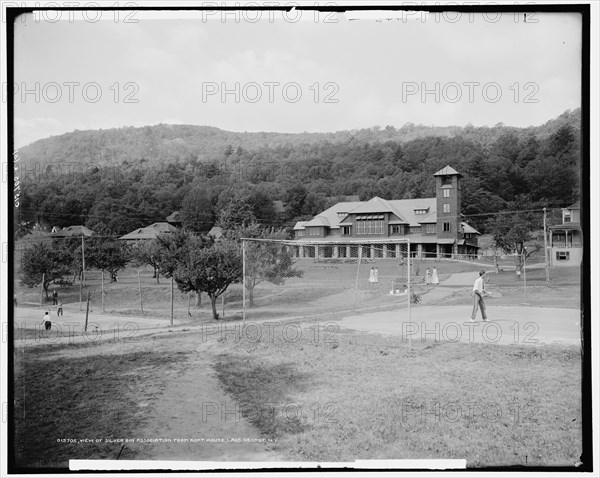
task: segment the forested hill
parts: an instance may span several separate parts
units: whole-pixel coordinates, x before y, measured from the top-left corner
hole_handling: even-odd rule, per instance
[[[399,129],[389,127],[331,133],[235,133],[205,126],[163,125],[94,131],[79,131],[38,141],[19,150],[20,198],[15,221],[18,234],[27,233],[36,222],[45,228],[83,224],[98,232],[120,235],[163,219],[174,211],[181,211],[187,228],[202,231],[208,230],[223,210],[236,211],[241,216],[253,216],[262,223],[274,225],[289,224],[317,213],[336,202],[338,196],[359,194],[362,200],[377,196],[388,199],[434,196],[433,173],[449,164],[463,174],[462,211],[473,225],[483,230],[490,214],[510,208],[564,207],[579,199],[580,137],[580,110],[566,112],[541,126],[520,128],[497,125],[493,127],[431,127],[408,124]],[[272,206],[274,200],[281,200],[287,208],[285,214],[276,214]]]
[[[20,159],[27,167],[34,164],[43,169],[46,165],[75,164],[93,165],[98,167],[142,162],[147,166],[162,163],[185,163],[191,161],[209,162],[219,160],[227,150],[239,148],[251,151],[265,148],[294,147],[325,143],[337,144],[350,142],[369,143],[392,141],[402,143],[425,137],[440,137],[444,138],[461,137],[475,142],[487,148],[503,134],[512,133],[521,136],[533,133],[540,139],[547,137],[563,124],[569,124],[578,130],[580,123],[580,109],[565,112],[565,113],[541,126],[518,128],[499,124],[493,127],[453,126],[427,126],[408,123],[398,129],[391,126],[327,133],[307,133],[231,132],[208,126],[178,125],[162,124],[137,128],[129,127],[101,130],[76,131],[39,140],[19,150]]]

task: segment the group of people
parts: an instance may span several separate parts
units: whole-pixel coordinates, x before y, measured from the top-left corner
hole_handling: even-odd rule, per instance
[[[379,276],[379,272],[377,267],[372,267],[370,271],[369,279],[369,283],[378,283]]]
[[[425,276],[425,283],[428,285],[437,285],[439,284],[439,280],[438,273],[435,266],[432,271],[431,272],[430,268],[427,268]]]
[[[62,301],[58,298],[58,293],[55,289],[52,294],[53,305],[56,305],[57,309],[56,308],[57,316],[63,315],[63,305]],[[46,331],[51,330],[52,323],[50,319],[50,312],[46,311],[42,320],[42,325],[44,325]]]

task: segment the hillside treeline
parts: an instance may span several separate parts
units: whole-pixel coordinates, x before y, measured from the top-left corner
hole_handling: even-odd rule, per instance
[[[517,197],[528,207],[562,208],[580,198],[580,120],[578,111],[568,112],[540,127],[516,128],[499,125],[492,128],[432,128],[408,125],[400,129],[390,127],[348,132],[315,134],[231,133],[214,128],[160,125],[151,127],[79,132],[39,141],[19,151],[20,201],[14,215],[17,235],[28,233],[36,223],[46,228],[83,224],[97,232],[109,235],[121,235],[165,218],[174,211],[181,211],[185,225],[192,230],[205,231],[214,225],[218,214],[228,207],[240,218],[251,217],[266,225],[285,225],[313,215],[336,202],[341,195],[359,195],[362,201],[377,196],[388,199],[431,197],[435,194],[433,173],[449,164],[463,174],[462,211],[468,221],[483,232],[489,214],[504,210]],[[286,211],[278,214],[272,205],[277,199],[286,205]]]

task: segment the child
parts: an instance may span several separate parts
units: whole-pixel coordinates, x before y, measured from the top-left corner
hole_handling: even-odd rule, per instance
[[[58,301],[57,312],[57,316],[63,315],[63,305],[61,300]]]

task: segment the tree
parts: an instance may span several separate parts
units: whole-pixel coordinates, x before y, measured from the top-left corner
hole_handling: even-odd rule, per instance
[[[256,220],[249,204],[245,200],[240,197],[234,197],[225,205],[225,207],[219,211],[216,224],[225,230],[229,230],[238,227],[244,227]]]
[[[248,293],[249,307],[255,306],[253,293],[255,286],[262,282],[266,281],[276,285],[281,285],[285,283],[285,279],[293,277],[302,277],[304,272],[293,268],[294,262],[292,254],[286,249],[285,245],[275,242],[246,241],[246,253],[245,286]],[[242,237],[249,238],[280,240],[288,239],[287,234],[283,228],[275,230],[262,227],[256,222],[244,228],[240,228],[228,234],[231,239],[240,241]]]
[[[111,238],[92,238],[86,241],[85,256],[86,260],[86,264],[88,264],[93,268],[109,272],[111,280],[111,282],[115,281],[117,272],[125,267],[130,260],[130,253],[128,245],[119,240]]]
[[[520,277],[524,264],[524,260],[531,255],[539,251],[540,247],[536,242],[528,251],[525,244],[533,239],[532,231],[541,227],[541,219],[531,212],[533,205],[523,196],[521,196],[508,204],[508,213],[504,214],[499,214],[488,221],[486,230],[493,235],[493,247],[500,249],[508,254],[512,253],[516,253],[517,270]]]
[[[194,188],[183,198],[181,210],[181,214],[183,227],[195,232],[204,232],[210,230],[215,220],[214,211],[211,196],[206,189]]]
[[[216,301],[227,289],[231,283],[239,283],[242,279],[242,272],[243,268],[241,252],[238,243],[225,239],[206,247],[192,247],[196,238],[190,242],[191,247],[186,248],[185,256],[179,260],[174,274],[174,278],[180,290],[184,292],[194,291],[199,293],[206,292],[211,301],[213,316],[215,320],[219,319],[216,306]]]
[[[135,244],[131,247],[131,252],[134,265],[150,265],[153,269],[153,278],[156,278],[157,284],[159,284],[160,270],[159,271],[160,261],[160,254],[161,250],[159,242],[156,240],[144,240],[146,241],[141,241]]]
[[[30,287],[34,287],[42,282],[42,277],[44,277],[43,288],[46,295],[46,299],[48,299],[48,287],[51,282],[62,277],[70,272],[72,261],[72,256],[69,250],[65,248],[56,248],[42,242],[35,244],[23,253],[20,274],[21,272],[21,285],[26,285]]]

